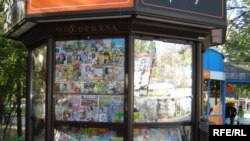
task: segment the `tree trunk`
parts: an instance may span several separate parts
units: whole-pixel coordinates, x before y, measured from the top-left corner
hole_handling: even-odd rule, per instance
[[[21,84],[19,83],[17,87],[18,91],[17,100],[17,112],[16,110],[17,114],[17,136],[20,136],[18,137],[22,136],[22,115],[21,104],[22,90]]]

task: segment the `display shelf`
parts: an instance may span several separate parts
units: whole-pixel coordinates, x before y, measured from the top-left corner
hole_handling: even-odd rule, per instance
[[[180,126],[172,126],[174,127],[158,128],[160,127],[150,128],[135,128],[134,131],[134,135],[133,140],[136,141],[141,141],[143,138],[143,141],[150,141],[155,140],[164,141],[162,140],[171,141],[185,141],[185,136],[183,128]]]
[[[55,123],[55,127],[65,125],[72,126],[85,127],[89,127],[104,128],[124,128],[124,123],[109,123],[97,122],[99,123],[95,122],[91,122],[77,121],[63,121],[55,120],[54,123]]]
[[[106,92],[106,94],[92,93],[54,93],[57,94],[65,94],[72,95],[76,94],[83,95],[107,95],[111,96],[120,95],[124,95],[124,93],[114,94],[107,94]]]
[[[134,127],[137,128],[153,127],[162,127],[160,128],[169,127],[184,126],[189,126],[192,124],[189,122],[172,122],[168,123],[134,123]]]
[[[55,131],[54,132],[55,136],[54,140],[57,141],[80,141],[78,140],[85,141],[123,141],[124,139],[124,130],[123,128],[111,127],[99,127],[97,124],[97,127],[92,127],[82,126],[76,125],[78,126],[72,125],[65,125],[63,126],[59,126],[55,127]]]

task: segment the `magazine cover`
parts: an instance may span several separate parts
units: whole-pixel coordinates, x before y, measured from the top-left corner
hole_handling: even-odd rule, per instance
[[[84,85],[83,89],[83,93],[86,94],[95,94],[93,93],[94,91],[94,82],[84,82],[83,85]]]
[[[104,39],[102,40],[103,42],[103,51],[107,51],[111,50],[111,45],[112,39]]]
[[[98,108],[99,110],[98,101],[98,96],[96,95],[82,95],[81,108],[81,115],[80,120],[85,121],[98,121]]]
[[[157,111],[158,117],[158,121],[163,121],[167,119],[168,119],[168,109],[167,111],[168,107],[168,104],[167,106],[168,99],[166,98],[162,99],[158,99],[158,107]]]
[[[105,87],[106,87],[105,82],[106,81],[100,80],[96,80],[92,83],[94,83],[93,93],[96,94],[106,94]]]
[[[108,122],[108,114],[103,112],[103,110],[101,110],[105,107],[102,107],[100,108],[99,119],[98,118],[99,122]]]
[[[73,64],[71,63],[72,64],[67,64],[67,81],[75,81],[76,75],[74,71],[75,70]]]
[[[102,114],[104,117],[104,114],[106,114],[107,120],[107,122],[123,122],[124,116],[124,103],[123,105],[124,100],[124,96],[121,95],[117,96],[100,95],[99,98],[99,114]]]
[[[67,82],[62,82],[58,83],[55,83],[55,93],[68,93],[69,91],[69,87],[70,87]]]
[[[83,93],[84,91],[84,86],[82,82],[74,81],[70,83],[71,85],[69,87],[70,90],[68,91],[71,93]]]
[[[67,70],[67,66],[65,65],[56,65],[55,76],[55,81],[58,82],[63,82],[67,81],[67,77],[68,73]]]
[[[56,64],[67,64],[67,54],[64,52],[58,52],[60,53],[56,53]]]
[[[69,87],[68,83],[64,82],[65,83],[59,83],[59,93],[68,93],[69,91]],[[58,85],[58,83],[55,84]],[[57,86],[56,85],[56,87],[57,87]]]
[[[63,114],[63,113],[66,108],[67,110],[70,102],[68,98],[68,94],[56,94],[55,97],[55,118],[58,120],[62,120],[64,119]]]
[[[134,101],[134,110],[136,113],[135,112],[136,118],[134,118],[134,121],[137,122],[156,122],[158,120],[157,111],[157,107],[158,105],[157,100],[156,98],[148,97],[136,97]]]
[[[180,128],[176,127],[177,128],[148,128],[138,129],[134,129],[134,141],[150,141],[154,140],[163,141],[182,141],[182,134],[181,136]]]
[[[68,96],[69,100],[69,106],[72,110],[77,111],[80,109],[81,103],[81,95],[79,94],[71,94]]]

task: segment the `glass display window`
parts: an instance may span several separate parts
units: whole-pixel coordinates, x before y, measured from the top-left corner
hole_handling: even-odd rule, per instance
[[[102,39],[86,39],[78,40],[56,41],[55,44],[55,86],[54,90],[55,104],[55,119],[62,121],[71,121],[94,122],[109,122],[123,123],[124,119],[124,75],[125,67],[124,63],[125,53],[125,38],[104,38]]]
[[[55,131],[55,136],[54,140],[57,141],[124,141],[123,136],[123,130],[122,130],[118,128],[85,128],[78,126],[59,126],[61,127],[57,127]]]
[[[222,124],[223,122],[223,104],[222,99],[221,84],[222,82],[218,80],[204,80],[204,88],[202,98],[202,108],[203,118],[207,119],[214,124]]]
[[[179,127],[170,127],[166,128],[138,128],[134,129],[134,135],[133,140],[136,141],[185,141],[185,134],[183,128]]]
[[[148,123],[171,122],[180,122],[191,121],[192,103],[192,46],[188,44],[182,44],[166,42],[154,40],[147,40],[135,39],[134,44],[135,44],[134,51],[134,122],[139,123]]]
[[[44,45],[42,45],[32,51],[32,70],[33,72],[31,78],[31,102],[32,106],[31,117],[31,125],[32,139],[34,140],[38,140],[40,141],[45,140],[45,118],[46,92],[46,59],[47,47]]]

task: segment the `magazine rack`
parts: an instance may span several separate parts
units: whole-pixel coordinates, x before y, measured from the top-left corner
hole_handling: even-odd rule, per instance
[[[6,1],[4,32],[7,37],[20,41],[25,44],[28,50],[27,83],[26,141],[38,140],[55,141],[142,141],[163,140],[172,141],[199,141],[199,123],[201,114],[202,72],[202,53],[208,46],[222,44],[225,39],[226,20],[225,11],[225,0],[193,1],[176,0],[172,1],[162,0],[115,0],[103,1],[69,0],[54,1],[46,0],[19,0],[12,2]]]

